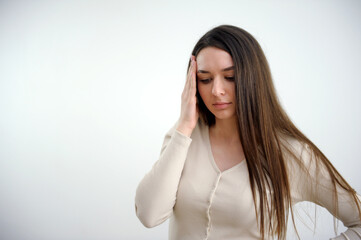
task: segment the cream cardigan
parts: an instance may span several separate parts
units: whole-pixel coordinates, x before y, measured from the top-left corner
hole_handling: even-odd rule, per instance
[[[221,172],[214,161],[209,138],[209,128],[199,120],[190,138],[176,130],[177,123],[169,130],[164,139],[159,159],[141,181],[136,191],[135,202],[136,214],[145,227],[155,227],[170,217],[169,228],[169,240],[181,240],[205,239],[209,240],[232,239],[260,239],[260,233],[257,227],[257,220],[249,180],[247,165],[245,160],[231,168]],[[306,146],[301,144],[295,140],[288,139],[288,143],[294,148],[296,154],[300,154],[312,177],[308,176],[292,158],[286,158],[292,199],[294,204],[301,201],[311,201],[326,208],[334,215],[331,186],[324,171],[316,171]],[[361,222],[358,216],[356,206],[342,190],[338,190],[340,195],[338,217],[349,230],[333,239],[361,239]],[[269,235],[266,239],[273,239]]]

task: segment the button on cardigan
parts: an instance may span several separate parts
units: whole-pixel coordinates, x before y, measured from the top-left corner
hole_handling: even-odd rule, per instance
[[[250,185],[246,159],[225,171],[220,171],[215,162],[212,154],[208,127],[200,119],[189,138],[176,130],[177,123],[167,132],[161,150],[160,156],[151,169],[140,182],[136,191],[135,202],[136,214],[145,227],[155,227],[170,218],[169,227],[169,240],[185,240],[202,239],[206,240],[233,239],[260,239],[260,233],[258,228],[254,202]],[[291,193],[293,204],[302,201],[311,201],[326,208],[335,216],[332,187],[326,172],[322,169],[316,169],[307,145],[303,145],[295,140],[287,139],[287,142],[301,158],[310,175],[300,168],[299,164],[290,157],[285,159],[288,171]],[[345,233],[342,233],[334,239],[361,239],[361,224],[355,204],[343,190],[338,188],[339,200],[338,217],[348,229]],[[265,239],[273,239],[270,235]]]

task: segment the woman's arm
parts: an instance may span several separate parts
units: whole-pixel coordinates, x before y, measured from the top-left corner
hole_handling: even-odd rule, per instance
[[[159,160],[153,166],[150,172],[146,174],[138,186],[135,199],[135,204],[136,214],[145,227],[153,227],[158,225],[165,221],[172,213],[174,205],[176,201],[176,196],[180,179],[190,144],[192,140],[190,137],[197,123],[199,117],[196,94],[196,64],[195,57],[191,55],[190,66],[188,70],[185,86],[182,93],[181,110],[180,118],[174,126],[169,130],[164,139]]]
[[[176,196],[179,182],[188,150],[192,140],[191,138],[176,130],[177,122],[168,132],[165,136],[159,159],[153,166],[151,170],[147,173],[139,184],[137,190],[136,190],[135,203],[136,214],[144,226],[148,227],[148,228],[157,226],[169,218],[172,213],[174,205],[176,201]]]
[[[361,240],[361,221],[358,209],[354,199],[346,190],[336,184],[336,189],[338,196],[337,203],[338,201],[338,207],[337,212],[335,207],[334,190],[331,180],[331,178],[325,166],[321,164],[317,167],[315,157],[311,154],[311,150],[306,144],[301,152],[302,160],[306,168],[299,171],[299,179],[298,184],[300,188],[303,200],[311,201],[325,208],[333,215],[343,222],[344,226],[348,228],[348,230],[334,238],[330,240]],[[361,196],[357,195],[357,196],[361,203]]]

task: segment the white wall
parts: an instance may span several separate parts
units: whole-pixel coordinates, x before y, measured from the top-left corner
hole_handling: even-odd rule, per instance
[[[84,1],[3,1],[0,6],[0,239],[17,240],[167,239],[168,222],[152,229],[144,228],[135,216],[134,205],[135,188],[144,175],[157,160],[164,134],[178,118],[180,111],[180,98],[185,79],[187,62],[194,44],[206,31],[220,24],[232,24],[243,28],[255,36],[262,46],[269,61],[276,88],[283,105],[296,125],[320,148],[355,189],[361,193],[360,169],[361,141],[361,74],[360,70],[361,54],[361,2],[334,0],[304,1],[173,1]],[[325,239],[332,236],[333,222],[329,214],[320,215],[314,239]],[[299,223],[302,239],[312,239],[312,233]]]

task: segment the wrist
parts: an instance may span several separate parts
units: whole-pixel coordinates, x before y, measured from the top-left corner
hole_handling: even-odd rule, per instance
[[[176,129],[178,131],[184,135],[190,137],[192,133],[193,129],[194,128],[190,128],[186,126],[180,124]]]

